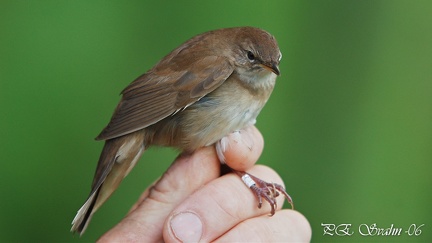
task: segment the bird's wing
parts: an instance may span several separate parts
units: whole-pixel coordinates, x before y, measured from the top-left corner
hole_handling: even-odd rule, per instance
[[[99,140],[105,140],[121,136],[144,128],[180,111],[214,90],[222,84],[233,73],[233,68],[225,57],[212,55],[209,56],[200,54],[188,53],[188,50],[183,48],[179,48],[166,57],[152,69],[138,78],[122,91],[122,98],[117,107],[109,123],[96,139]]]

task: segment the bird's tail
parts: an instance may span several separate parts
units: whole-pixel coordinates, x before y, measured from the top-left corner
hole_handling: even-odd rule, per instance
[[[90,221],[92,216],[98,209],[111,195],[116,189],[125,176],[126,176],[135,165],[144,150],[144,137],[141,132],[136,132],[117,138],[111,139],[106,141],[98,163],[92,186],[91,192],[88,198],[81,208],[78,211],[72,222],[72,226],[71,231],[80,233],[81,236],[85,231]]]

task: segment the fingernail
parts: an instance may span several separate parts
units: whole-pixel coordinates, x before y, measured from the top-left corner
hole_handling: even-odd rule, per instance
[[[171,228],[174,235],[179,241],[184,242],[198,242],[202,235],[202,223],[199,217],[195,213],[189,212],[182,212],[175,215],[171,218],[170,223]]]

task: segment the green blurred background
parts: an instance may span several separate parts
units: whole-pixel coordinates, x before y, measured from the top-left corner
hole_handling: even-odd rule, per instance
[[[145,153],[142,160],[113,196],[95,216],[86,234],[80,238],[69,233],[71,220],[87,196],[97,160],[103,144],[92,140],[107,123],[119,98],[119,92],[135,78],[150,68],[161,58],[188,38],[208,30],[226,27],[250,25],[263,28],[275,35],[282,51],[281,76],[271,99],[259,117],[257,125],[265,137],[265,149],[259,162],[270,166],[279,172],[295,201],[296,209],[307,217],[313,229],[313,241],[349,242],[358,241],[432,241],[432,175],[432,1],[232,1],[199,2],[130,1],[0,1],[0,149],[1,159],[0,182],[0,241],[80,242],[93,241],[122,218],[144,189],[168,167],[177,154],[169,149],[153,149]],[[407,231],[411,224],[424,225],[420,236],[409,236],[403,232],[401,236],[361,236],[358,231],[359,224],[374,224],[382,228],[397,227]],[[324,236],[321,223],[352,224],[353,237]]]

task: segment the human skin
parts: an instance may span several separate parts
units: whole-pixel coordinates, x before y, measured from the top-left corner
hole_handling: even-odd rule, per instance
[[[257,206],[257,199],[236,174],[230,173],[220,176],[220,164],[214,146],[197,149],[193,154],[181,154],[168,169],[161,178],[146,190],[124,219],[100,238],[99,242],[215,242],[309,242],[311,238],[311,228],[306,218],[298,212],[290,209],[280,209],[285,199],[281,195],[277,199],[278,208],[275,216],[269,217],[270,207],[268,203],[264,201],[260,210]],[[283,181],[275,171],[265,165],[255,165],[263,149],[263,139],[261,134],[253,125],[243,130],[232,134],[228,137],[230,145],[224,154],[228,166],[238,171],[247,171],[260,178],[283,185]]]

